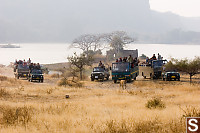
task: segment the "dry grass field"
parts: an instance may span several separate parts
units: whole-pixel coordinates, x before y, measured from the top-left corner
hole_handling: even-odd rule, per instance
[[[98,82],[83,81],[83,87],[79,88],[78,87],[58,86],[57,83],[59,79],[47,75],[44,83],[40,83],[34,82],[30,83],[25,80],[16,80],[10,77],[0,76],[0,133],[21,133],[26,132],[43,133],[48,132],[52,133],[59,132],[108,132],[112,133],[116,132],[151,133],[157,132],[162,133],[180,132],[185,132],[185,116],[200,116],[200,97],[200,84],[190,84],[187,82],[168,82],[160,81],[140,80],[127,84],[127,90],[121,90],[118,83],[114,85],[112,81]],[[64,97],[69,94],[69,98]]]

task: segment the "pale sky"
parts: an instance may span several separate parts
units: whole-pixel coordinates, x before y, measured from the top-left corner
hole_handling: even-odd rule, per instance
[[[200,17],[200,0],[150,0],[150,5],[152,10],[160,11],[161,12],[165,12],[169,11],[182,16],[191,17]]]

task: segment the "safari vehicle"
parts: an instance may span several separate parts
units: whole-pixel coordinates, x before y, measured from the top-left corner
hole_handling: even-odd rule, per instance
[[[153,60],[148,64],[142,65],[141,64],[139,68],[142,76],[145,78],[156,79],[161,79],[162,77],[163,65],[167,63],[167,60]]]
[[[171,80],[177,81],[175,80],[180,81],[180,73],[178,72],[166,72],[164,73],[163,74],[163,81],[173,81]]]
[[[97,80],[101,79],[99,80],[104,81],[105,77],[107,81],[108,79],[109,81],[110,72],[109,74],[109,69],[107,68],[99,67],[95,67],[94,66],[93,71],[91,74],[91,81],[94,81],[96,79]]]
[[[114,82],[115,83],[119,80],[126,80],[127,82],[131,82],[133,79],[136,80],[136,78],[139,74],[139,70],[137,65],[133,66],[132,67],[131,63],[127,62],[114,62],[116,63],[112,63],[112,79]]]
[[[14,72],[15,78],[19,79],[20,77],[23,78],[28,78],[29,71],[29,67],[26,65],[18,64],[14,66]]]
[[[31,81],[29,82],[36,81],[43,82],[44,78],[42,71],[43,70],[34,69],[30,71],[28,80]]]

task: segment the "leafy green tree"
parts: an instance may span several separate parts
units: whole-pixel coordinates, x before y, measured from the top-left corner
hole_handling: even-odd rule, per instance
[[[190,75],[190,82],[192,82],[192,76],[193,76],[200,73],[200,57],[194,57],[196,58],[192,60],[184,59],[179,60],[177,59],[171,59],[166,66],[166,70],[175,70],[186,73]]]
[[[87,58],[85,54],[81,54],[80,56],[75,53],[74,54],[73,56],[70,56],[67,58],[70,63],[71,66],[70,66],[72,69],[72,73],[74,73],[73,70],[78,71],[80,75],[80,78],[82,81],[84,68],[86,66],[91,66],[93,61],[93,60],[92,56],[88,56]]]

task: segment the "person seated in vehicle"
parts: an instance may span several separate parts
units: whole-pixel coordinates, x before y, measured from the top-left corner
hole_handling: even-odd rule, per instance
[[[146,57],[146,64],[149,64],[149,57]]]
[[[30,57],[27,61],[28,64],[31,64],[31,60]]]
[[[136,56],[133,61],[134,66],[138,66],[139,60],[139,58],[138,60]]]
[[[155,55],[154,53],[151,59],[153,60],[157,60]]]
[[[100,60],[98,67],[102,67],[103,65],[103,64]]]
[[[133,63],[133,57],[130,55],[129,54],[128,61],[129,63]]]
[[[24,61],[20,60],[19,59],[18,64],[23,64],[23,62]]]
[[[162,58],[160,54],[158,52],[158,60],[162,60]]]
[[[23,66],[27,66],[27,63],[24,59],[23,64]]]
[[[35,67],[34,66],[32,62],[29,66],[29,70],[31,70]]]
[[[40,70],[41,68],[40,64],[38,62],[36,68],[36,69]]]
[[[127,62],[127,57],[124,57],[123,60],[123,62]]]
[[[123,61],[121,57],[119,58],[119,62],[122,62]]]

